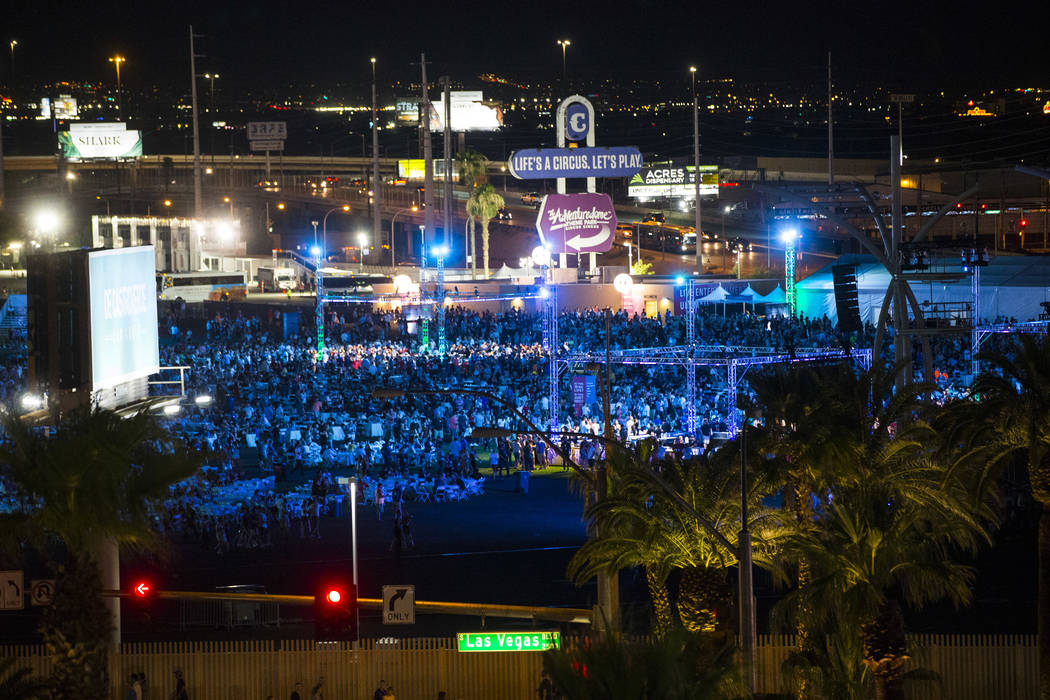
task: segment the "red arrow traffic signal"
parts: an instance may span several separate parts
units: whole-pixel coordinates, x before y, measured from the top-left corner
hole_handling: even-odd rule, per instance
[[[139,581],[132,589],[133,593],[140,598],[147,598],[152,592],[152,587],[147,581]]]

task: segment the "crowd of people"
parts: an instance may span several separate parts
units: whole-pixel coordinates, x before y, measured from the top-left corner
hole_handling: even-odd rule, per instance
[[[580,437],[561,440],[560,451],[585,468],[601,457],[605,415],[600,392],[573,397],[567,376],[559,382],[558,413],[552,417],[542,315],[523,311],[477,312],[453,305],[446,314],[447,353],[421,352],[414,322],[397,309],[376,309],[360,303],[326,309],[327,352],[319,356],[313,327],[307,321],[291,323],[285,307],[222,303],[201,305],[165,304],[161,310],[161,366],[185,366],[187,400],[180,415],[168,417],[172,431],[204,455],[208,469],[175,487],[157,526],[219,552],[268,546],[281,539],[319,537],[319,523],[324,514],[341,512],[346,489],[333,474],[363,478],[372,503],[395,495],[399,537],[405,543],[401,501],[437,493],[440,487],[474,484],[484,468],[497,478],[563,462],[554,450],[527,431],[551,427]],[[611,428],[619,439],[684,437],[688,412],[683,366],[634,364],[617,366],[609,395]],[[702,309],[695,318],[698,344],[759,347],[781,351],[817,347],[872,346],[874,327],[844,338],[827,319],[727,315]],[[612,313],[609,343],[614,350],[684,344],[686,318],[669,314],[649,317]],[[698,437],[704,443],[727,431],[731,398],[724,367],[698,366],[696,382]],[[605,313],[598,310],[571,310],[558,315],[561,351],[594,351],[605,348]],[[948,335],[933,338],[934,377],[947,393],[964,391],[970,338]],[[0,369],[0,397],[12,401],[22,390],[24,367],[16,364]],[[501,438],[475,436],[479,427],[503,429]],[[916,367],[922,368],[921,346],[916,342]],[[883,353],[892,356],[891,336]]]

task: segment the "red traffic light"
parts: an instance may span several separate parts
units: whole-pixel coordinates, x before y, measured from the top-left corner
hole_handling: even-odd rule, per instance
[[[1027,226],[1028,222],[1027,219],[1022,218],[1019,222],[1019,224],[1022,228]]]
[[[334,604],[338,604],[342,599],[342,593],[337,589],[332,589],[327,592],[325,597],[328,602]]]
[[[152,587],[147,581],[140,581],[132,588],[132,592],[139,598],[147,598],[152,592]]]

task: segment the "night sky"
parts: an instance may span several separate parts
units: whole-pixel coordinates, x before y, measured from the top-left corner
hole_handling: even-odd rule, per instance
[[[568,63],[570,78],[631,77],[688,81],[687,65],[699,63],[704,75],[749,80],[822,80],[827,50],[833,51],[837,74],[845,81],[902,89],[1042,85],[1048,81],[1045,40],[1036,29],[1050,24],[1048,3],[861,3],[848,1],[800,3],[592,2],[411,2],[281,3],[259,2],[163,2],[19,3],[16,11],[7,7],[3,40],[19,39],[15,57],[17,77],[35,82],[56,79],[112,80],[113,70],[105,58],[118,52],[128,58],[121,75],[131,88],[182,80],[186,72],[188,23],[202,34],[200,72],[217,71],[234,84],[263,87],[286,82],[359,83],[370,78],[368,57],[375,55],[386,80],[413,78],[420,49],[435,61],[434,75],[445,71],[463,81],[480,72],[495,71],[523,80],[557,78],[562,67],[557,38],[569,38]],[[2,62],[8,76],[10,54]]]

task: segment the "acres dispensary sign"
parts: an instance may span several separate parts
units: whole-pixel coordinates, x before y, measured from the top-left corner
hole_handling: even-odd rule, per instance
[[[617,224],[617,219],[611,198],[607,194],[595,193],[551,194],[546,196],[541,204],[537,219],[537,228],[542,242],[551,253],[571,253],[606,252],[611,248]]]
[[[516,652],[541,651],[560,648],[560,633],[556,631],[532,631],[530,632],[489,632],[461,633],[457,634],[457,646],[459,652]]]
[[[598,177],[629,177],[638,171],[643,165],[642,154],[636,147],[592,147],[537,149],[528,149],[512,153],[508,161],[508,168],[514,177],[521,179],[583,178]]]

